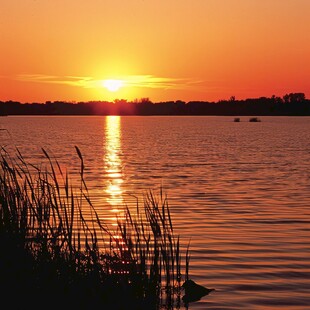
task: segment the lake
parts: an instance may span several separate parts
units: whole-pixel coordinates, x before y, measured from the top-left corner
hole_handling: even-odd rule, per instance
[[[62,167],[66,167],[75,180],[80,165],[74,146],[78,146],[84,158],[86,179],[90,194],[101,218],[113,223],[117,211],[126,203],[131,203],[134,195],[141,197],[150,189],[158,192],[161,187],[168,198],[175,229],[186,246],[190,239],[191,258],[190,265],[191,278],[199,284],[216,289],[211,294],[189,305],[189,309],[265,309],[284,309],[305,310],[310,308],[310,117],[260,117],[261,122],[249,122],[249,117],[241,117],[239,122],[234,122],[233,117],[211,116],[107,116],[9,116],[0,118],[0,137],[0,145],[13,152],[17,146],[26,159],[34,163],[41,163],[43,156],[42,148],[57,159]]]

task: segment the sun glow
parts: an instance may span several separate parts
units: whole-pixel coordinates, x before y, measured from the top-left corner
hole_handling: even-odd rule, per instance
[[[112,92],[118,91],[123,85],[124,84],[122,80],[112,79],[107,79],[109,80],[104,80],[103,82],[103,86],[108,90]]]

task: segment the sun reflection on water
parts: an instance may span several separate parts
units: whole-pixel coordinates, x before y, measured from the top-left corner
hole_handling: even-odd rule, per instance
[[[106,142],[105,146],[104,159],[106,178],[106,186],[105,190],[107,194],[107,201],[111,206],[110,212],[111,212],[117,216],[120,211],[119,207],[123,205],[123,192],[122,187],[123,179],[121,155],[121,129],[120,116],[106,116],[105,129],[105,134]],[[113,224],[116,225],[116,221],[115,220]]]

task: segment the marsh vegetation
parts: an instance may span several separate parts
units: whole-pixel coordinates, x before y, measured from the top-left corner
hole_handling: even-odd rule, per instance
[[[181,247],[179,236],[175,234],[166,196],[161,191],[157,194],[151,191],[146,194],[142,206],[137,202],[135,211],[124,205],[124,215],[118,219],[116,227],[112,230],[99,218],[88,191],[84,176],[84,161],[80,150],[76,147],[80,162],[80,175],[79,186],[75,187],[71,184],[68,172],[63,170],[57,160],[50,157],[46,151],[42,150],[47,160],[47,165],[36,166],[25,161],[21,153],[17,150],[13,157],[2,147],[0,157],[0,243],[2,248],[0,256],[0,277],[3,288],[2,292],[3,300],[7,300],[12,308],[38,308],[47,303],[51,306],[68,306],[83,309],[99,306],[103,306],[109,309],[128,309],[129,305],[137,309],[165,307],[167,309],[179,308],[182,283],[188,278],[189,268],[189,247]]]

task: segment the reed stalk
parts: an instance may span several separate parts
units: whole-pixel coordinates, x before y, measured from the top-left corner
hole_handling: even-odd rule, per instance
[[[47,152],[42,150],[48,165],[41,164],[37,166],[27,163],[18,149],[16,156],[12,157],[2,148],[0,154],[0,244],[2,248],[0,256],[0,278],[6,288],[2,293],[7,298],[13,294],[20,294],[20,299],[10,299],[13,307],[27,304],[33,307],[48,300],[56,307],[61,299],[64,306],[75,306],[81,309],[92,306],[106,306],[110,309],[128,309],[129,304],[138,309],[142,309],[151,302],[155,310],[165,305],[166,309],[177,309],[179,305],[181,286],[181,281],[188,278],[188,263],[189,259],[188,248],[184,259],[181,253],[180,237],[174,233],[167,197],[160,191],[159,197],[151,190],[144,195],[143,207],[140,206],[137,199],[134,213],[127,205],[124,209],[124,216],[117,220],[117,229],[113,231],[99,219],[96,209],[91,200],[84,176],[85,170],[83,157],[78,147],[75,147],[80,161],[79,188],[74,187],[71,183],[68,172],[63,170],[56,159],[51,158]],[[183,262],[186,270],[183,276]]]

